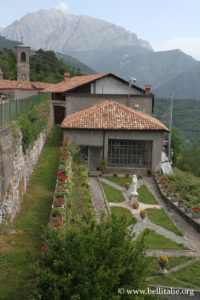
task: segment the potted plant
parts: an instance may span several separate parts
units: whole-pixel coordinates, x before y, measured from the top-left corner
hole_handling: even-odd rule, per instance
[[[168,262],[168,257],[166,255],[162,255],[162,257],[161,255],[159,259],[160,273],[163,274],[167,273],[166,267]]]
[[[102,159],[100,163],[101,167],[102,174],[103,172],[104,174],[106,167],[106,163],[107,165],[106,160]]]
[[[192,210],[192,217],[195,218],[200,218],[200,207],[192,207],[191,212]]]
[[[183,208],[184,207],[184,203],[183,199],[179,199],[178,202],[178,206],[179,208]]]
[[[125,187],[127,191],[130,187],[130,183],[127,182],[126,184],[125,182]]]
[[[51,222],[53,223],[58,223],[56,224],[60,223],[61,225],[63,220],[62,215],[62,210],[63,209],[59,208],[55,207],[57,208],[52,208],[51,215]]]
[[[53,207],[62,207],[63,208],[65,204],[65,199],[61,197],[55,197],[53,203]]]
[[[146,210],[144,209],[140,211],[140,216],[142,220],[144,220],[146,216]]]
[[[139,205],[138,201],[134,200],[136,201],[133,201],[132,205],[133,209],[138,209]]]
[[[186,202],[184,206],[185,212],[187,213],[191,213],[191,207],[189,202]]]

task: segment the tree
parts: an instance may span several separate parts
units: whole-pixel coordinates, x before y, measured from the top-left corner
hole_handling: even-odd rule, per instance
[[[177,163],[177,161],[180,156],[182,152],[183,139],[180,132],[177,128],[173,128],[172,133],[172,143],[173,155],[172,159],[175,166]]]
[[[177,165],[180,169],[184,171],[188,171],[192,173],[197,176],[200,176],[200,149],[198,146],[194,145],[191,146],[191,147],[183,151],[181,158],[178,160],[178,164]]]
[[[104,299],[130,299],[130,295],[122,295],[118,294],[118,288],[141,289],[145,287],[146,260],[144,254],[143,240],[139,242],[132,242],[129,236],[127,236],[127,229],[125,224],[122,220],[110,219],[99,224],[91,223],[78,228],[74,226],[63,229],[57,230],[49,228],[46,235],[47,243],[40,254],[37,261],[36,272],[38,285],[37,286],[37,295],[38,299],[79,299],[84,300],[93,299],[97,300]],[[131,299],[144,299],[133,296]]]

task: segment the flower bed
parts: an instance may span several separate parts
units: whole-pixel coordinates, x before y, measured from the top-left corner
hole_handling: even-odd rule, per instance
[[[54,193],[53,198],[52,208],[50,216],[50,222],[54,227],[58,227],[64,223],[65,221],[65,210],[68,199],[68,195],[70,194],[71,190],[72,162],[72,158],[69,149],[68,141],[64,139],[63,145],[61,149],[60,161],[58,171],[56,174],[57,178],[56,180],[56,184]]]
[[[179,207],[184,209],[186,213],[191,213],[193,212],[193,208],[196,208],[200,210],[200,179],[192,175],[193,174],[183,172],[179,170],[176,170],[174,175],[165,175],[158,177],[157,178],[157,182],[164,195],[165,195],[171,200],[174,202],[178,202]],[[195,213],[197,212],[196,210]]]

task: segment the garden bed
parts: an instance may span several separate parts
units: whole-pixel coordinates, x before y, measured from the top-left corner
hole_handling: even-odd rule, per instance
[[[173,195],[172,193],[170,194],[166,192],[166,187],[163,186],[166,185],[166,179],[163,179],[155,176],[155,180],[159,191],[162,198],[166,203],[168,205],[171,207],[184,219],[199,232],[200,232],[200,219],[197,219],[192,217],[192,213],[187,211],[184,206],[184,202],[187,201],[182,199],[174,197],[178,195],[174,194],[175,191],[173,183]],[[178,183],[180,190],[181,184],[181,183]],[[182,184],[184,187],[185,183],[182,183]],[[171,178],[173,178],[173,176],[168,177]],[[167,181],[167,185],[169,186],[169,184]],[[187,187],[187,190],[189,190],[189,187]],[[195,188],[198,189],[198,187]],[[164,184],[163,181],[163,180],[164,180]],[[192,189],[191,192],[192,194]],[[181,202],[181,206],[180,204]]]

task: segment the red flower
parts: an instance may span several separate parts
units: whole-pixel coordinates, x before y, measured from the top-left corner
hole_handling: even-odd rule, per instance
[[[62,223],[61,219],[58,215],[56,218],[55,224],[54,222],[54,227],[59,227]]]
[[[60,159],[61,157],[61,160],[67,160],[68,159],[68,155],[66,154],[62,154],[64,155],[61,155]]]
[[[168,184],[168,181],[166,180],[160,180],[160,184]]]
[[[200,207],[193,207],[192,210],[194,212],[200,212]]]
[[[54,204],[57,208],[58,207],[62,205],[63,203],[64,205],[64,200],[65,199],[59,197],[55,198],[54,203]]]
[[[43,244],[42,244],[39,250],[41,254],[42,253],[46,253],[48,250],[48,249],[47,245]]]
[[[59,177],[61,180],[61,181],[65,181],[68,177],[68,176],[61,172],[57,172],[56,174],[58,178]]]

